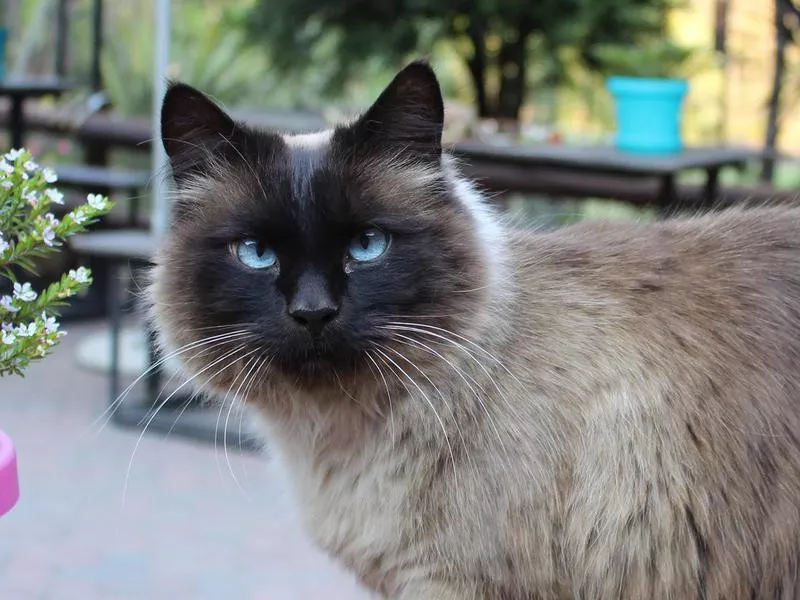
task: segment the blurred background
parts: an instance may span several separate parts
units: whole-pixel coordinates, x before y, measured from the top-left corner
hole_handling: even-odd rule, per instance
[[[438,71],[446,98],[446,143],[495,204],[533,226],[555,227],[585,218],[661,219],[685,210],[711,209],[746,202],[794,202],[800,183],[800,4],[794,0],[401,0],[387,4],[359,0],[1,0],[0,7],[0,132],[4,149],[21,145],[58,173],[68,209],[91,192],[107,194],[117,202],[112,214],[39,266],[33,287],[39,289],[68,269],[91,266],[95,284],[62,313],[67,337],[52,357],[33,365],[25,377],[0,378],[0,426],[18,445],[22,494],[18,507],[0,519],[0,597],[4,600],[154,598],[366,598],[352,580],[306,542],[270,457],[269,442],[258,438],[246,409],[213,406],[190,392],[168,361],[160,365],[137,307],[145,271],[163,228],[166,200],[162,162],[152,116],[166,78],[185,81],[207,92],[243,121],[288,132],[313,131],[366,108],[407,61],[426,56]],[[646,85],[686,84],[688,92],[677,100],[636,106],[613,83],[620,78]],[[674,121],[679,130],[656,139]]]

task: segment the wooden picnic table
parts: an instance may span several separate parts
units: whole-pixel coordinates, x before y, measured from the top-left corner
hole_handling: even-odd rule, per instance
[[[743,168],[749,160],[759,159],[761,152],[743,147],[689,147],[680,153],[668,155],[637,155],[622,151],[610,146],[584,146],[549,144],[514,144],[504,145],[473,141],[466,141],[453,145],[453,153],[467,163],[470,171],[496,177],[505,181],[509,189],[535,189],[537,176],[545,173],[551,177],[554,173],[574,184],[565,188],[581,189],[579,179],[585,175],[600,175],[635,184],[648,180],[656,180],[658,184],[652,201],[665,213],[680,207],[680,201],[676,189],[676,180],[681,173],[692,170],[703,170],[706,174],[703,208],[711,208],[719,195],[719,174],[722,168],[729,167]],[[608,186],[597,180],[590,179],[582,184],[584,195],[599,197],[615,197],[620,186]]]
[[[20,148],[24,145],[25,119],[25,103],[27,99],[48,96],[59,96],[70,89],[70,84],[63,79],[51,77],[11,77],[0,79],[0,97],[8,97],[10,101],[10,113],[9,118],[11,147]]]

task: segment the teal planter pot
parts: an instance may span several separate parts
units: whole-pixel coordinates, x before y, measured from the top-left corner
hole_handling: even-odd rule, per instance
[[[6,75],[7,52],[8,32],[8,28],[4,26],[0,26],[0,79],[4,79]]]
[[[626,77],[610,77],[607,86],[614,99],[617,128],[615,142],[617,147],[624,151],[640,154],[669,154],[681,152],[683,146],[681,131],[683,106],[688,89],[688,82],[681,79],[665,79]]]

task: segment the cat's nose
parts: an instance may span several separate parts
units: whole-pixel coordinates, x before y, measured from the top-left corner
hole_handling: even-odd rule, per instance
[[[294,295],[289,303],[288,310],[289,315],[299,324],[307,328],[313,333],[317,334],[323,329],[325,325],[335,318],[339,311],[339,307],[333,298],[324,277],[315,273],[307,273],[299,277]]]
[[[320,305],[316,306],[290,308],[289,313],[295,321],[302,325],[307,327],[313,331],[319,331],[338,314],[338,307],[331,305]]]

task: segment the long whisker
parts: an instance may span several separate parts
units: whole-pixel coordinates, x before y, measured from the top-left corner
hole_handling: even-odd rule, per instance
[[[173,431],[177,424],[185,413],[186,410],[192,405],[196,398],[202,394],[206,384],[221,371],[219,371],[213,375],[208,379],[182,404],[181,409],[175,418],[166,435],[167,438]],[[190,361],[200,355],[205,354],[211,351],[223,344],[217,344],[206,349],[188,359]],[[159,393],[159,398],[168,385],[176,375],[176,374],[171,375],[168,383],[164,385]]]
[[[209,364],[179,386],[159,404],[146,424],[139,436],[136,443],[127,467],[123,492],[123,498],[122,502],[123,508],[125,503],[131,470],[136,453],[147,430],[161,409],[168,403],[171,398],[183,388],[203,373],[246,348],[246,345],[241,345],[220,357]],[[233,360],[217,373],[229,367],[236,360]]]
[[[260,364],[252,376],[250,381],[242,392],[241,398],[247,399],[254,385],[261,375],[261,370],[266,367],[267,371],[274,357],[269,355],[265,350],[260,359]],[[245,412],[244,410],[240,410],[239,414],[238,435],[239,446],[241,449],[242,441],[242,423]],[[248,479],[248,473],[246,463],[243,463],[243,468],[245,476],[245,479]]]
[[[457,417],[452,407],[443,393],[431,378],[410,359],[398,351],[388,346],[382,346],[383,349],[391,352],[406,362],[419,373],[430,385],[442,400],[442,404],[447,408],[461,440],[466,454],[469,455],[468,447]]]
[[[218,449],[218,432],[222,414],[223,411],[230,395],[239,378],[243,376],[252,362],[254,365],[258,357],[252,356],[245,364],[242,369],[240,369],[232,380],[224,397],[218,402],[219,406],[218,414],[215,422],[214,433],[214,455],[218,473],[222,480],[222,472],[219,460]],[[250,353],[251,355],[258,351],[257,348]]]
[[[414,331],[436,337],[433,332],[428,330],[433,330],[447,334],[470,345],[482,354],[493,361],[518,383],[522,384],[515,374],[509,370],[501,360],[477,343],[470,339],[443,328],[423,323],[391,322],[384,328],[391,329],[398,327],[412,327]],[[447,340],[452,343],[454,340]]]
[[[395,432],[396,434],[395,427],[391,394],[385,375],[377,362],[372,356],[369,349],[365,353],[367,357],[376,368],[382,380],[386,390],[389,408],[390,424],[390,434],[392,438],[393,447],[396,439]]]
[[[446,346],[451,346],[464,353],[468,358],[474,362],[481,371],[485,374],[488,381],[492,383],[497,392],[499,397],[513,414],[517,414],[518,410],[503,391],[496,377],[492,375],[487,366],[466,347],[458,342],[440,334],[422,329],[403,325],[397,326],[387,330],[392,331],[392,335],[397,335],[396,331],[418,332],[433,338]],[[515,381],[519,382],[518,378],[514,377]],[[421,343],[417,340],[413,340],[419,343]]]
[[[453,467],[454,476],[454,480],[457,480],[457,472],[454,455],[447,431],[444,423],[434,405],[424,391],[410,375],[379,347],[375,347],[375,351],[377,352],[403,374],[404,377],[422,394],[423,398],[433,412],[444,434],[446,443],[450,456]]]
[[[263,349],[260,355],[255,357],[252,365],[234,394],[233,401],[230,403],[223,428],[223,448],[228,469],[235,483],[246,498],[247,494],[241,485],[233,469],[230,459],[227,442],[228,426],[230,418],[231,412],[236,403],[240,397],[240,393],[244,384],[248,382],[249,377],[258,363],[259,357],[263,355]],[[216,443],[216,434],[215,441]]]
[[[85,430],[84,435],[99,425],[100,420],[104,420],[97,431],[98,434],[108,423],[112,419],[113,414],[137,384],[145,377],[168,361],[184,353],[203,346],[217,342],[229,341],[233,339],[240,339],[252,333],[243,330],[220,334],[189,343],[173,351],[156,361],[136,378],[131,384],[127,386]]]
[[[510,455],[507,447],[494,418],[489,411],[482,397],[485,391],[481,385],[471,376],[442,354],[426,344],[411,337],[400,334],[394,334],[396,341],[400,343],[414,347],[419,348],[432,354],[444,362],[456,372],[460,376],[478,403],[486,417],[496,436],[501,448],[509,460]],[[480,394],[473,385],[473,383],[481,390]]]

